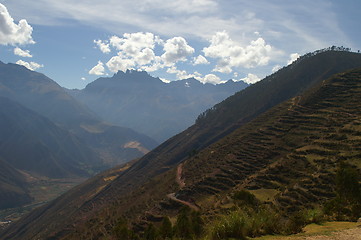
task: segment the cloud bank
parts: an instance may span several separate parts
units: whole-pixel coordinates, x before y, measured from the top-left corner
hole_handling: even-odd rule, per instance
[[[216,67],[212,70],[216,72],[227,73],[231,73],[234,67],[254,68],[254,67],[267,65],[270,59],[270,55],[272,51],[272,47],[270,45],[266,44],[264,38],[259,38],[253,41],[247,46],[242,46],[238,44],[232,40],[227,32],[223,31],[224,32],[217,32],[212,38],[210,42],[210,46],[203,49],[206,57],[215,58],[219,60]]]
[[[27,62],[22,60],[18,60],[16,63],[16,64],[21,65],[29,69],[30,70],[34,71],[40,68],[44,67],[44,65],[34,62]]]
[[[89,74],[93,75],[102,76],[100,75],[105,75],[105,70],[103,62],[99,61],[98,60],[98,64],[92,68],[89,72]]]
[[[202,51],[205,55],[197,54],[195,48],[189,45],[186,39],[180,36],[164,39],[152,33],[146,32],[126,33],[121,36],[114,35],[108,39],[102,40],[94,40],[94,42],[101,52],[107,54],[114,50],[117,54],[111,57],[105,64],[109,71],[115,73],[119,71],[125,72],[128,69],[144,70],[150,72],[164,69],[166,73],[175,75],[177,79],[195,78],[203,83],[208,83],[217,84],[222,82],[221,78],[215,74],[202,74],[194,70],[194,66],[199,65],[210,65],[217,62],[212,71],[227,74],[232,72],[236,69],[247,69],[267,65],[273,52],[271,45],[267,44],[264,39],[259,37],[251,42],[247,45],[242,45],[238,44],[232,40],[226,31],[215,33],[209,42],[209,46],[205,47]],[[96,75],[105,75],[106,71],[103,63],[99,61],[89,72],[89,74]],[[260,79],[255,75],[250,75],[244,80],[253,83]],[[178,68],[180,64],[188,69],[193,69],[193,72],[187,72],[187,70]]]
[[[0,3],[0,44],[5,45],[16,45],[33,44],[35,43],[33,39],[32,38],[32,34],[33,28],[29,25],[25,19],[20,20],[18,24],[15,23],[13,18],[10,15],[7,9],[4,5]]]
[[[14,54],[18,56],[25,57],[27,57],[32,58],[33,56],[31,55],[29,50],[22,50],[21,48],[17,47],[15,48],[14,49]]]

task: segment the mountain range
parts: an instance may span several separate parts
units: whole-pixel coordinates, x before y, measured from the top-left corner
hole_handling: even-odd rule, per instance
[[[100,78],[89,84],[83,90],[69,90],[70,94],[85,105],[94,112],[109,122],[119,126],[129,127],[147,135],[159,142],[161,142],[191,126],[199,114],[219,102],[248,86],[247,84],[241,81],[237,82],[230,80],[224,83],[214,85],[209,83],[204,84],[193,78],[166,83],[157,78],[151,76],[146,72],[133,70],[129,70],[125,72],[120,71],[113,76]]]
[[[246,189],[260,201],[272,207],[286,216],[303,208],[313,207],[322,204],[336,196],[336,184],[335,179],[338,165],[342,163],[347,164],[360,173],[359,154],[360,136],[361,69],[361,54],[344,51],[332,51],[328,49],[306,55],[288,66],[228,98],[201,114],[194,125],[169,139],[140,159],[104,172],[82,184],[48,204],[37,209],[9,227],[2,235],[5,239],[75,239],[106,238],[116,237],[121,219],[126,219],[133,231],[140,233],[154,225],[158,225],[166,217],[179,218],[182,213],[181,208],[185,205],[199,212],[202,217],[210,221],[235,206],[234,196],[238,191]]]
[[[139,150],[139,148],[129,147],[132,143],[139,146],[147,151],[155,147],[158,144],[152,139],[131,129],[117,126],[107,123],[95,114],[91,112],[88,108],[77,101],[55,82],[41,73],[33,72],[22,66],[14,64],[8,64],[0,63],[0,95],[18,103],[27,108],[47,118],[58,126],[71,134],[94,152],[90,160],[95,157],[99,158],[104,164],[110,166],[124,162],[130,161],[134,158],[144,155],[144,150]]]

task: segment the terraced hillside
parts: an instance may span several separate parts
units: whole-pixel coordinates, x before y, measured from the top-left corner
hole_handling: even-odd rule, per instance
[[[246,188],[257,196],[268,195],[267,201],[271,202],[281,209],[289,212],[293,212],[305,207],[310,207],[322,203],[335,196],[335,174],[338,164],[342,161],[352,165],[360,171],[361,167],[360,155],[361,133],[361,68],[335,77],[326,81],[302,95],[279,105],[205,150],[185,162],[183,169],[183,176],[186,186],[176,194],[179,199],[201,199],[205,197]],[[201,200],[198,205],[207,209],[208,205],[203,206]]]
[[[72,191],[51,203],[42,207],[8,228],[4,235],[13,239],[31,238],[78,239],[103,238],[112,237],[120,218],[124,217],[129,220],[136,231],[143,230],[147,223],[161,221],[164,215],[175,217],[179,209],[186,204],[200,210],[206,219],[211,219],[225,208],[232,207],[230,197],[234,191],[245,188],[251,190],[260,200],[271,203],[280,209],[286,211],[296,211],[298,202],[303,206],[310,206],[334,196],[334,178],[336,163],[342,159],[355,165],[360,150],[358,146],[358,119],[361,114],[357,108],[360,101],[360,69],[325,81],[325,77],[343,68],[344,70],[356,65],[361,66],[359,54],[339,52],[325,52],[287,67],[276,74],[226,100],[201,118],[194,126],[169,140],[136,162],[126,170],[119,172],[95,188],[89,182],[79,187],[80,191]],[[290,93],[290,87],[296,83],[302,86]],[[78,193],[95,191],[83,199]],[[263,99],[259,101],[249,101],[254,98]],[[312,67],[309,73],[307,67]],[[316,63],[318,68],[314,70]]]

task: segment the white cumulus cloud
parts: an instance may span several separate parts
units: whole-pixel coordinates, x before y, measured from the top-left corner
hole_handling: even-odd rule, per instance
[[[277,64],[278,65],[275,65],[272,69],[272,73],[277,72],[280,68],[281,70],[281,66]]]
[[[94,42],[99,48],[102,53],[106,53],[106,54],[111,52],[110,48],[109,43],[104,42],[106,41],[98,40],[94,40]]]
[[[248,84],[253,84],[261,80],[257,75],[250,73],[247,76],[247,77],[240,79],[242,81]]]
[[[17,47],[15,48],[14,49],[14,54],[18,56],[25,57],[29,57],[29,58],[33,57],[30,53],[30,51],[28,50],[22,50],[21,48]]]
[[[122,38],[117,36],[112,36],[110,39],[110,44],[114,47],[119,51],[126,55],[133,56],[137,55],[143,49],[147,48],[150,49],[154,49],[155,44],[157,40],[159,37],[156,36],[152,33],[146,32],[148,33],[138,32],[136,33],[125,33]]]
[[[206,74],[203,78],[197,79],[203,83],[205,83],[218,84],[222,82],[220,78],[217,76],[213,74],[207,74],[207,76]]]
[[[287,64],[288,65],[292,63],[300,57],[301,56],[297,53],[292,53],[292,55],[291,53],[288,61]]]
[[[167,40],[164,45],[163,49],[165,53],[161,56],[165,64],[165,65],[170,66],[174,64],[179,61],[185,61],[188,56],[192,55],[195,51],[193,47],[189,46],[186,40],[182,37],[174,37],[172,38]]]
[[[180,70],[174,65],[170,67],[169,67],[166,72],[172,74],[176,74],[178,80],[193,78],[194,78],[198,80],[201,76],[202,75],[197,72],[196,72],[192,74],[187,73],[187,71],[185,70]]]
[[[27,62],[22,60],[18,60],[16,63],[16,64],[21,65],[29,69],[30,70],[34,71],[38,69],[39,68],[44,67],[44,65],[34,62]]]
[[[137,69],[151,72],[168,67],[168,71],[172,71],[180,77],[190,76],[189,74],[177,70],[177,73],[172,67],[178,62],[187,60],[187,57],[193,54],[195,50],[187,42],[183,37],[174,37],[164,41],[160,37],[148,32],[137,32],[135,33],[124,33],[121,37],[117,36],[113,36],[108,40],[103,41],[98,39],[96,43],[100,46],[103,46],[104,44],[108,44],[109,48],[113,48],[117,51],[117,55],[112,57],[106,64],[110,71],[115,72],[120,71],[118,70],[124,71],[128,69]],[[200,55],[199,57],[194,59],[199,64],[205,64],[208,62],[206,58]],[[155,50],[157,46],[163,48],[163,52],[156,55]]]
[[[204,56],[200,55],[197,57],[193,58],[193,65],[208,64],[210,63]]]
[[[98,60],[98,64],[92,68],[89,72],[89,74],[94,75],[99,75],[97,76],[105,75],[105,70],[103,62],[99,61]]]
[[[134,57],[135,60],[138,65],[146,65],[151,63],[155,58],[155,54],[153,50],[149,48],[144,48],[144,49],[137,53]]]
[[[121,56],[113,56],[106,64],[106,65],[111,72],[118,72],[119,70],[124,72],[128,69],[133,69],[136,64],[135,63],[133,59],[130,59],[124,58]]]
[[[173,65],[167,69],[167,73],[174,74],[176,74],[178,80],[193,78],[199,81],[204,84],[206,83],[217,84],[222,83],[221,79],[217,76],[214,74],[208,74],[204,76],[200,73],[196,71],[192,73],[187,73],[187,71],[185,70],[181,70],[177,69],[177,67]]]
[[[20,20],[18,24],[15,23],[13,18],[10,15],[7,9],[4,5],[0,3],[0,44],[4,45],[27,44],[33,44],[35,43],[33,39],[32,38],[32,34],[33,28],[29,25],[25,19]]]
[[[109,45],[119,52],[118,53],[117,56],[113,56],[106,64],[110,71],[115,72],[120,71],[118,70],[124,71],[135,68],[144,70],[149,71],[155,71],[161,68],[160,57],[156,56],[154,52],[155,45],[161,43],[160,38],[149,32],[145,33],[141,32],[135,33],[127,33],[123,34],[123,37],[113,36],[109,39]]]
[[[245,46],[241,46],[232,40],[227,32],[223,31],[224,32],[217,32],[212,38],[210,42],[210,46],[203,49],[206,57],[218,59],[217,66],[212,70],[215,71],[225,73],[231,73],[233,67],[255,68],[254,67],[267,65],[270,59],[270,55],[272,51],[272,47],[266,43],[264,39],[260,37],[258,39],[251,41],[249,45]]]

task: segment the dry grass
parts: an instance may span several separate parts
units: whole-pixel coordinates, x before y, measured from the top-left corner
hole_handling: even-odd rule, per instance
[[[337,239],[350,239],[357,240],[361,239],[361,224],[353,222],[327,222],[320,225],[316,224],[311,224],[304,227],[303,232],[298,234],[287,236],[278,236],[280,235],[272,236],[269,235],[251,239],[255,240],[300,240],[304,239],[311,240]]]

